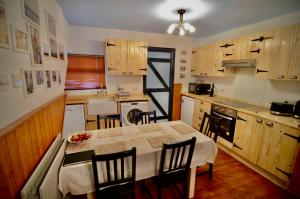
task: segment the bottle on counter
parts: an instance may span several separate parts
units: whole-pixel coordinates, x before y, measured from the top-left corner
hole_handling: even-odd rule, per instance
[[[214,83],[213,83],[211,88],[209,96],[212,97],[213,97],[214,93],[214,87],[215,89]]]

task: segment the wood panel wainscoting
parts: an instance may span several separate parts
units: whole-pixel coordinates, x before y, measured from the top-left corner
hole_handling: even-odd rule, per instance
[[[172,120],[180,120],[181,108],[181,100],[182,84],[180,83],[178,83],[173,85],[173,107],[172,116]]]
[[[25,183],[57,135],[62,132],[66,94],[59,95],[50,101],[40,106],[16,121],[0,130],[0,198],[11,199],[20,197],[20,192]]]

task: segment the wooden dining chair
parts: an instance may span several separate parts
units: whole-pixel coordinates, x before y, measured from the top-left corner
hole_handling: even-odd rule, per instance
[[[196,139],[194,136],[192,139],[177,143],[173,144],[164,144],[161,156],[159,169],[158,176],[152,177],[157,187],[157,198],[161,199],[162,195],[161,190],[164,186],[175,185],[176,190],[182,195],[181,198],[188,198],[188,175],[189,171],[194,150]],[[180,193],[179,189],[175,184],[182,181],[183,185],[183,193]]]
[[[131,150],[114,153],[110,154],[98,155],[92,154],[92,162],[94,177],[94,181],[96,193],[96,199],[110,199],[121,198],[127,196],[131,196],[132,199],[135,199],[135,192],[136,170],[136,149],[134,146]],[[99,180],[99,175],[98,171],[102,171],[105,170],[103,176],[106,176],[106,181],[103,179]],[[127,164],[129,160],[132,164]],[[102,167],[99,165],[106,165]]]
[[[119,126],[122,127],[122,125],[121,114],[113,114],[109,115],[102,115],[104,116],[97,115],[97,129],[100,129],[100,120],[103,119],[104,121],[105,130],[107,128],[115,128],[116,126],[116,121],[119,121]]]
[[[220,133],[220,118],[210,115],[206,112],[205,111],[199,131],[205,135],[211,138],[216,142],[218,137]],[[198,173],[197,172],[197,176],[201,176],[205,174],[209,173],[209,178],[212,179],[213,175],[213,163],[209,163],[209,170],[204,172]]]
[[[142,124],[150,124],[152,120],[155,124],[157,122],[156,113],[155,109],[154,111],[144,112],[140,112],[136,113],[135,118],[135,122],[136,126],[140,121],[141,123]]]

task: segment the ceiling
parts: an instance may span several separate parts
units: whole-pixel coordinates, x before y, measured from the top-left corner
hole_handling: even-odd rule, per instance
[[[300,10],[300,4],[299,0],[57,0],[60,5],[69,24],[104,28],[136,31],[167,34],[166,31],[170,23],[178,20],[178,16],[175,11],[180,8],[185,8],[189,10],[183,17],[195,27],[197,31],[190,36],[197,37],[204,37],[265,20],[283,15]]]

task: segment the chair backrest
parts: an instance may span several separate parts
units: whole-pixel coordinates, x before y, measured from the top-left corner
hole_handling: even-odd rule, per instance
[[[122,127],[122,125],[121,114],[114,114],[110,115],[105,115],[101,117],[100,115],[97,115],[97,128],[100,129],[100,119],[103,118],[104,120],[105,129],[108,128],[115,128],[116,126],[116,121],[119,121],[119,126]]]
[[[109,193],[106,192],[106,189],[110,189],[114,187],[120,186],[118,187],[124,186],[128,187],[130,183],[132,190],[128,190],[132,192],[136,191],[135,190],[136,170],[136,149],[134,146],[131,150],[114,153],[111,154],[95,155],[95,152],[92,156],[92,163],[94,175],[94,179],[96,191],[96,199],[105,196],[107,197]],[[100,168],[97,163],[105,165],[102,169],[105,170],[103,176],[106,176],[106,181],[100,182],[99,179],[99,172]],[[131,164],[128,164],[128,160],[129,162],[131,157]],[[111,193],[114,194],[119,194],[117,193]]]
[[[135,123],[136,125],[141,121],[142,124],[150,124],[152,120],[155,124],[157,122],[156,113],[155,109],[154,111],[144,112],[138,112],[135,116]]]
[[[216,142],[217,140],[217,138],[220,132],[220,118],[210,115],[209,114],[205,112],[203,117],[202,122],[200,126],[200,132],[207,136],[211,138]]]
[[[159,175],[165,175],[163,174],[173,173],[177,171],[183,171],[188,172],[190,167],[191,162],[194,150],[196,139],[194,136],[192,139],[172,144],[165,144],[163,145],[163,149],[161,155],[160,166],[159,171]],[[169,161],[166,160],[169,159]],[[165,158],[168,157],[170,158]]]

